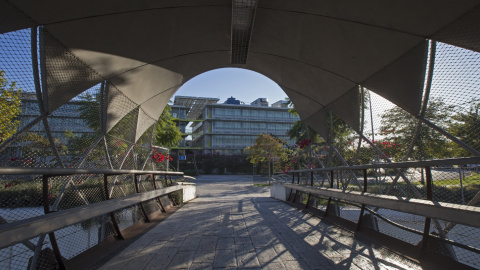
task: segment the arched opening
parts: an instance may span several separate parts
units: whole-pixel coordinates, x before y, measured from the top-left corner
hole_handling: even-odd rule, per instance
[[[247,161],[246,148],[253,146],[258,136],[264,133],[274,136],[292,146],[296,141],[287,135],[288,131],[299,118],[290,113],[285,92],[274,82],[265,76],[253,71],[237,68],[222,68],[203,73],[187,81],[175,94],[170,105],[172,113],[183,135],[184,140],[180,142],[178,146],[172,148],[177,169],[189,173],[235,173],[252,174],[252,165]],[[213,163],[205,159],[214,159],[225,160],[213,167],[205,163]],[[182,158],[177,160],[177,156]]]

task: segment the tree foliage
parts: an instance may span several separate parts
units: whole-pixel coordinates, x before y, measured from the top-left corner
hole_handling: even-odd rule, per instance
[[[167,147],[171,147],[178,146],[180,141],[182,140],[182,134],[180,131],[179,127],[176,126],[175,119],[170,113],[171,107],[167,104],[164,109],[160,117],[157,122],[155,140],[156,144],[162,146]]]
[[[399,107],[394,107],[381,115],[381,132],[382,140],[389,142],[384,146],[394,145],[396,151],[391,152],[392,158],[398,161],[404,157],[408,150],[409,146],[414,138],[418,120],[407,112]],[[451,153],[448,140],[441,134],[430,127],[422,124],[420,130],[420,135],[415,143],[411,157],[416,160],[449,157]],[[447,105],[441,98],[435,98],[430,101],[425,113],[425,118],[434,123],[441,128],[447,130],[451,122],[452,112],[452,107]]]
[[[247,148],[245,150],[247,154],[247,159],[253,164],[259,164],[263,163],[268,162],[269,166],[268,165],[268,169],[270,173],[270,163],[275,162],[277,165],[280,164],[284,167],[289,158],[292,151],[284,147],[284,142],[268,134],[264,133],[260,135],[258,135],[254,145]],[[285,170],[285,168],[280,168],[281,171]]]
[[[87,92],[80,96],[79,106],[78,110],[81,118],[84,119],[88,127],[97,133],[99,133],[101,129],[100,108],[100,90],[94,95],[90,94],[92,93]]]
[[[290,139],[294,139],[297,143],[303,140],[308,139],[309,139],[315,142],[321,140],[317,132],[313,129],[304,123],[300,120],[293,123],[291,128],[287,131],[286,135],[288,135]],[[288,98],[286,98],[288,108],[290,106],[289,113],[295,116],[299,116],[299,115],[292,101]]]
[[[281,143],[276,139],[268,134],[264,133],[259,135],[258,136],[254,145],[249,147],[245,149],[248,153],[248,157],[247,158],[251,163],[255,164],[267,161],[273,157],[284,158],[286,153],[286,149],[284,149]]]
[[[0,143],[4,143],[7,139],[15,134],[19,125],[19,120],[15,118],[17,118],[21,111],[21,102],[20,97],[21,89],[16,86],[16,82],[9,83],[5,77],[5,73],[2,69],[0,72]]]
[[[176,125],[173,117],[170,113],[171,108],[167,104],[157,122],[154,139],[156,144],[161,146],[168,147],[177,146],[179,142],[182,138],[182,134]],[[100,117],[101,101],[101,95],[100,91],[98,91],[94,94],[87,92],[80,96],[79,106],[78,110],[80,115],[90,129],[97,133],[101,133],[101,121]],[[129,141],[133,140],[132,133],[136,125],[133,121],[138,110],[138,108],[123,117],[110,131],[109,133],[119,138]],[[91,136],[96,136],[93,134],[86,134],[79,137],[77,136],[69,136],[72,142],[79,143],[83,143],[92,139]]]
[[[480,107],[480,102],[474,99],[470,102],[470,106],[465,112],[463,108],[460,108],[456,114],[452,116],[453,122],[450,126],[448,131],[455,136],[476,150],[480,152],[480,117],[479,113]],[[454,156],[468,156],[473,155],[464,149],[459,147],[458,145],[454,145]]]

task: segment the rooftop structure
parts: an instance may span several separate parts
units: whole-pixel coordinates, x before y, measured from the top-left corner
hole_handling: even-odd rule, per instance
[[[269,100],[266,98],[259,98],[254,101],[250,103],[250,105],[257,106],[268,107],[269,105]]]
[[[285,100],[280,100],[276,102],[271,104],[271,107],[287,107],[287,101]]]
[[[227,98],[227,99],[224,103],[224,104],[239,105],[241,104],[241,101],[236,99],[232,96],[233,97]]]
[[[198,117],[203,111],[206,105],[211,104],[217,103],[219,100],[218,98],[200,97],[182,96],[175,96],[174,103],[174,105],[181,105],[185,107],[189,108],[189,110],[185,118],[186,119],[191,119],[193,120],[198,118]]]

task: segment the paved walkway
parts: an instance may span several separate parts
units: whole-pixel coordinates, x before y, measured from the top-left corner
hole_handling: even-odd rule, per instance
[[[421,269],[412,263],[380,248],[375,248],[355,240],[349,232],[321,222],[316,218],[298,211],[282,202],[269,198],[269,187],[254,187],[250,176],[202,176],[197,179],[197,193],[199,197],[187,204],[109,261],[100,269],[413,269]]]

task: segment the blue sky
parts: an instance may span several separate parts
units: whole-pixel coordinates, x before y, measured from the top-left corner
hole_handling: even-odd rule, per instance
[[[270,103],[285,99],[287,96],[277,84],[268,78],[256,72],[245,69],[235,68],[223,68],[206,72],[199,75],[186,82],[175,94],[181,96],[211,97],[220,99],[221,104],[228,98],[232,96],[239,100],[248,104],[258,98],[268,98]]]

